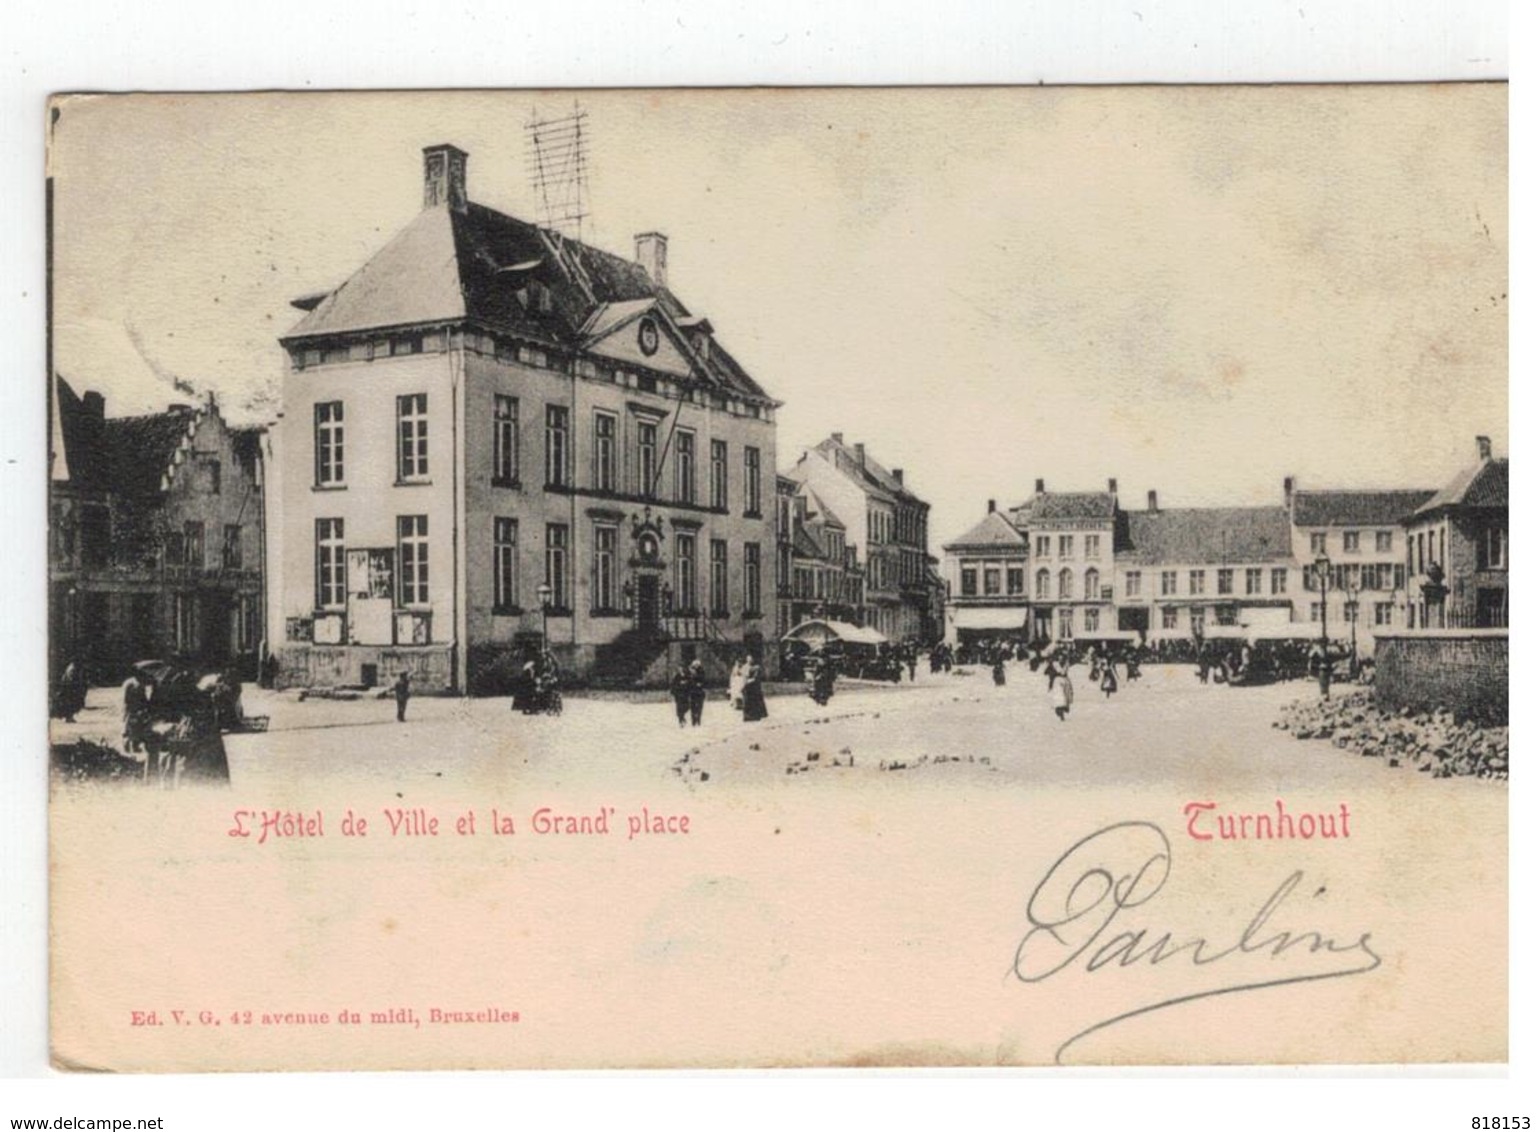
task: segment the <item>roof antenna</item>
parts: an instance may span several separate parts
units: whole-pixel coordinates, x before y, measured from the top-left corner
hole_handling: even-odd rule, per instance
[[[543,226],[566,237],[582,241],[584,220],[588,217],[588,175],[586,113],[574,98],[571,113],[555,118],[542,118],[535,109],[526,125],[526,154],[531,166],[531,183],[541,201]]]

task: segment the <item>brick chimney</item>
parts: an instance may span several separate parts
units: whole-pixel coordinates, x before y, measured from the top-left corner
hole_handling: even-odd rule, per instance
[[[462,213],[468,205],[466,168],[469,154],[450,144],[439,144],[423,148],[424,184],[423,207],[430,208],[445,205]]]
[[[1286,476],[1283,481],[1284,501],[1285,508],[1291,513],[1293,509],[1293,502],[1295,486],[1295,478],[1292,476]]]
[[[1035,492],[1037,495],[1041,495],[1045,493],[1045,479],[1039,477],[1035,482]]]
[[[864,470],[866,466],[866,452],[864,442],[857,442],[854,446],[857,461],[860,468]]]
[[[844,443],[844,434],[841,432],[833,432],[831,435],[831,439],[837,444],[842,446]]]
[[[996,499],[990,498],[987,502],[987,511],[991,514],[996,511]]]
[[[899,468],[894,468],[892,471],[892,475],[900,487],[903,486],[903,469]]]
[[[659,232],[653,231],[635,235],[635,250],[636,262],[641,265],[656,287],[667,287],[667,255],[668,241],[667,236]]]
[[[1147,511],[1150,513],[1158,513],[1158,507],[1157,490],[1150,489],[1147,494]]]
[[[85,414],[92,419],[99,422],[105,419],[105,397],[100,392],[88,390],[81,396],[82,408]]]
[[[1477,450],[1479,459],[1482,463],[1491,461],[1492,457],[1492,447],[1490,437],[1482,435],[1476,437]]]

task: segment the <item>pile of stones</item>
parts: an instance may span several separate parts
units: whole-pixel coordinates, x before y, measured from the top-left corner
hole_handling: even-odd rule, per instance
[[[1384,758],[1390,766],[1408,766],[1437,777],[1468,776],[1504,780],[1508,777],[1508,727],[1482,727],[1472,722],[1460,722],[1446,709],[1418,713],[1409,708],[1388,714],[1375,706],[1370,691],[1360,691],[1329,699],[1300,700],[1285,706],[1273,726],[1301,739],[1327,739],[1340,748],[1354,751],[1363,756]]]

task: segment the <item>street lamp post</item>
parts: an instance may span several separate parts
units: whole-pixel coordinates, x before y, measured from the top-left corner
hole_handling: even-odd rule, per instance
[[[1320,597],[1320,620],[1321,626],[1319,646],[1320,654],[1318,661],[1318,678],[1322,697],[1328,698],[1330,694],[1331,673],[1330,668],[1330,649],[1327,629],[1328,609],[1328,593],[1330,581],[1331,560],[1323,551],[1316,559],[1314,564]]]
[[[541,640],[541,652],[542,658],[548,651],[548,616],[553,590],[547,582],[542,582],[537,588],[537,595],[540,603],[542,619]]]
[[[1350,625],[1351,637],[1351,658],[1349,664],[1349,678],[1355,678],[1358,667],[1357,624],[1361,614],[1359,599],[1362,584],[1354,585],[1349,583],[1344,587],[1345,607]]]

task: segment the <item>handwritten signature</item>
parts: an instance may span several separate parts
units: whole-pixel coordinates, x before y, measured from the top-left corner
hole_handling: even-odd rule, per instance
[[[1149,904],[1169,880],[1172,864],[1171,844],[1161,827],[1149,822],[1121,822],[1102,829],[1079,840],[1059,857],[1033,891],[1027,906],[1029,928],[1017,947],[1011,972],[1022,983],[1039,983],[1072,969],[1088,973],[1143,964],[1153,968],[1182,957],[1192,968],[1234,969],[1236,957],[1255,956],[1272,964],[1317,955],[1326,965],[1301,972],[1275,967],[1264,977],[1232,975],[1216,986],[1163,999],[1105,1018],[1072,1035],[1057,1048],[1056,1061],[1062,1065],[1066,1051],[1089,1036],[1135,1017],[1217,996],[1364,974],[1378,968],[1383,960],[1371,947],[1368,932],[1342,943],[1316,930],[1278,930],[1272,925],[1305,877],[1301,870],[1292,872],[1271,893],[1236,938],[1225,932],[1219,944],[1200,936],[1177,942],[1172,932],[1146,927],[1127,927],[1124,913]]]

